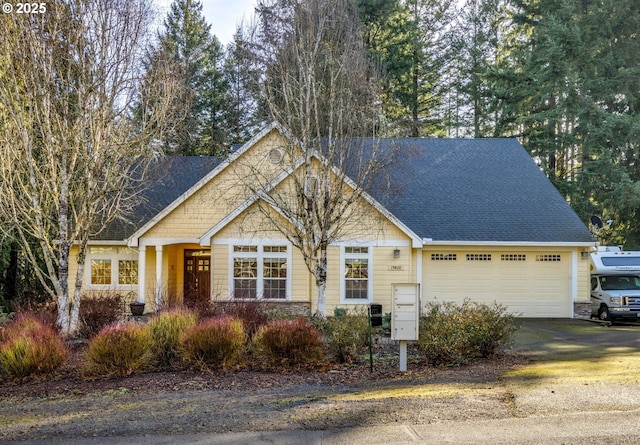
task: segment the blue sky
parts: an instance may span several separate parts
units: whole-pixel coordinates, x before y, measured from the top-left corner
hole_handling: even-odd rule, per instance
[[[232,41],[232,38],[238,24],[244,19],[245,24],[249,22],[254,12],[256,0],[200,0],[203,6],[203,13],[207,21],[211,26],[211,32],[225,45]],[[161,15],[163,20],[173,0],[155,0],[160,9]]]

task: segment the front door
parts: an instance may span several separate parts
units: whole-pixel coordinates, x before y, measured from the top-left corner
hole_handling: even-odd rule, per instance
[[[194,307],[210,301],[210,265],[211,261],[210,250],[185,250],[184,273],[184,304],[189,307]]]

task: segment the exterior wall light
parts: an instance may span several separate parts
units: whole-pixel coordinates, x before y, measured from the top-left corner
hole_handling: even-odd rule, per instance
[[[399,258],[400,256],[400,249],[396,248],[395,250],[394,248],[393,254],[394,258]]]

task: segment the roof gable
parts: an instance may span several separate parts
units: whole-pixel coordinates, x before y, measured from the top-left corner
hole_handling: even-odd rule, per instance
[[[128,243],[131,247],[137,245],[139,237],[141,236],[188,199],[193,196],[221,172],[241,156],[248,151],[271,132],[277,130],[282,134],[284,133],[280,126],[274,123],[264,129],[227,157],[223,159],[211,157],[197,157],[204,160],[208,158],[217,160],[217,162],[212,162],[212,168],[201,176],[196,175],[195,172],[184,171],[179,173],[190,176],[198,181],[192,181],[190,187],[186,189],[181,188],[179,189],[167,190],[167,186],[159,182],[149,188],[155,192],[166,193],[174,197],[172,200],[154,215],[142,223],[138,225],[134,233],[128,237]]]
[[[223,162],[223,158],[211,156],[174,156],[159,159],[151,166],[148,177],[140,194],[139,204],[133,210],[131,214],[111,222],[94,240],[125,240],[164,211],[182,195],[188,192],[192,187],[209,174]]]
[[[296,170],[303,164],[303,159],[301,158],[296,162],[293,165],[274,179],[266,190],[256,193],[249,197],[199,238],[200,244],[204,246],[210,245],[210,239],[223,229],[252,205],[259,200],[263,201],[286,221],[294,226],[298,227],[302,230],[302,224],[289,216],[269,197],[269,191],[277,186],[284,181]],[[412,240],[412,247],[421,247],[422,240],[414,233],[405,224],[378,202],[369,194],[365,192],[360,192],[360,196],[365,204],[369,205],[402,233]],[[342,176],[342,180],[346,182],[347,186],[354,190],[358,189],[357,185],[347,176]],[[321,155],[316,153],[311,156],[320,162],[325,162]],[[338,179],[341,175],[337,168],[332,167],[333,172]]]

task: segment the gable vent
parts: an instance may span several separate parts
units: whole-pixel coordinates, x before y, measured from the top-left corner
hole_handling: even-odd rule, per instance
[[[276,164],[281,163],[284,157],[284,151],[280,148],[274,148],[269,151],[268,155],[268,159],[270,163]]]

